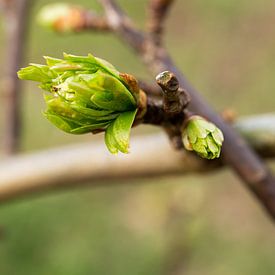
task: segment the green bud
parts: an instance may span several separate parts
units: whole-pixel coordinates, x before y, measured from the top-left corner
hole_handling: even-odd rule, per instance
[[[217,126],[210,122],[199,116],[192,116],[187,123],[186,127],[183,131],[183,142],[186,149],[190,151],[195,151],[199,155],[204,158],[211,159],[218,158],[220,155],[222,144],[224,140],[223,135],[221,131]]]
[[[47,65],[30,64],[30,66],[22,69],[17,73],[20,79],[36,81],[40,83],[39,87],[46,91],[44,98],[47,106],[44,115],[54,125],[65,132],[73,134],[81,134],[93,132],[105,131],[105,142],[110,152],[115,153],[119,152],[128,153],[130,131],[136,115],[139,103],[136,94],[136,87],[134,91],[120,75],[113,65],[102,59],[97,58],[90,54],[87,57],[64,54],[64,59],[58,59],[49,57],[45,57]]]

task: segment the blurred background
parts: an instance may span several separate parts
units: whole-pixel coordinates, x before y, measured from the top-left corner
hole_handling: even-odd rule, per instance
[[[163,177],[159,180],[143,179],[144,184],[135,185],[135,180],[123,185],[69,190],[11,202],[0,206],[0,274],[7,275],[57,274],[72,275],[105,274],[119,275],[123,274],[178,275],[219,274],[266,275],[275,274],[275,241],[274,226],[253,197],[241,184],[231,171],[226,169],[208,174],[171,177]],[[275,35],[275,2],[271,0],[260,1],[214,0],[176,1],[171,10],[167,25],[165,40],[167,47],[178,65],[190,80],[219,113],[228,107],[235,109],[240,116],[274,111],[275,67],[274,39]],[[89,33],[62,35],[46,31],[36,24],[35,15],[42,6],[57,1],[35,0],[29,17],[29,31],[24,59],[24,67],[28,62],[43,63],[42,55],[61,57],[63,52],[81,55],[92,53],[111,62],[120,70],[153,81],[155,76],[150,75],[139,59],[124,44],[111,34]],[[67,135],[53,127],[41,114],[44,106],[41,91],[32,83],[24,82],[22,94],[23,106],[23,133],[20,152],[31,152],[71,143],[102,140],[102,136],[79,136]],[[121,4],[138,23],[142,29],[145,25],[147,0],[120,0]],[[2,15],[0,35],[0,74],[4,74],[7,46],[4,19]],[[100,11],[100,5],[94,0],[66,1],[80,5]],[[161,130],[150,126],[141,126],[133,130],[133,135],[141,135]],[[2,130],[5,112],[0,108],[0,126]],[[1,81],[0,101],[2,102],[5,86]],[[0,130],[0,140],[4,131]]]

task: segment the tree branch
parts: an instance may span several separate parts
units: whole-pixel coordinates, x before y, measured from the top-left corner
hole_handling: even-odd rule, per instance
[[[150,0],[149,5],[148,12],[149,10],[148,26],[148,30],[156,44],[160,44],[161,42],[162,35],[164,26],[164,21],[171,6],[174,1],[175,0]]]
[[[95,31],[110,31],[110,27],[105,17],[97,15],[96,13],[90,12],[86,12],[84,9],[83,14],[83,18],[85,19],[83,23],[83,27],[79,26],[79,30],[86,30],[84,29]]]
[[[191,96],[190,110],[197,114],[205,117],[217,125],[223,132],[225,137],[225,141],[223,145],[223,157],[225,162],[232,167],[251,191],[255,194],[271,216],[275,219],[275,180],[270,171],[262,161],[240,136],[208,105],[198,92],[185,78],[175,65],[164,47],[159,46],[154,40],[135,28],[129,18],[123,13],[114,0],[100,0],[103,6],[108,20],[113,30],[137,52],[155,75],[165,70],[173,72],[177,77],[181,87],[188,91]]]
[[[4,162],[0,163],[0,203],[21,197],[46,191],[63,189],[69,187],[79,187],[87,185],[94,186],[126,182],[129,183],[130,180],[147,177],[158,177],[166,175],[183,175],[192,172],[209,172],[222,166],[221,160],[213,161],[204,160],[189,152],[185,151],[177,151],[173,150],[167,141],[167,138],[162,134],[152,134],[154,135],[132,138],[131,154],[127,155],[120,155],[116,156],[109,154],[102,143],[72,145],[57,149],[53,149],[42,152],[27,155],[12,157]],[[266,157],[275,157],[275,114],[268,114],[257,117],[249,117],[237,121],[234,127],[254,146],[258,153]]]

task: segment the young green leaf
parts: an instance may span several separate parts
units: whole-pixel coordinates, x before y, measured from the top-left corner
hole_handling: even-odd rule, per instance
[[[108,127],[105,132],[105,143],[110,153],[115,154],[117,154],[119,150],[118,147],[118,145],[114,137],[113,127],[114,123],[113,121]]]
[[[124,153],[128,153],[129,145],[130,133],[132,125],[134,121],[137,110],[133,110],[135,111],[131,111],[125,112],[120,114],[116,120],[114,121],[113,128],[113,135],[115,140],[116,140],[119,151],[123,152]]]
[[[71,133],[72,130],[76,128],[81,127],[81,125],[79,125],[73,121],[59,115],[52,113],[48,111],[46,111],[45,113],[44,111],[44,116],[53,124],[58,128],[63,131],[69,133]]]
[[[38,82],[50,82],[52,79],[53,78],[57,77],[57,74],[56,74],[50,70],[48,66],[36,64],[31,64],[31,66],[29,66],[18,71],[18,77],[23,80],[30,80]]]

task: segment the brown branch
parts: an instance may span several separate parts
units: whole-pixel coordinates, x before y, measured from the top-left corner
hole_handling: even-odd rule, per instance
[[[168,71],[165,71],[157,75],[156,79],[158,84],[162,89],[163,95],[163,100],[164,110],[168,115],[173,116],[180,114],[178,113],[183,113],[185,108],[186,108],[190,101],[190,97],[188,93],[184,90],[180,88],[178,80],[174,74]]]
[[[168,118],[162,125],[170,140],[174,148],[178,150],[183,148],[182,133],[182,129],[185,122],[189,116],[189,111],[186,109],[188,104],[190,101],[190,97],[188,93],[179,86],[178,80],[174,74],[168,71],[165,71],[157,75],[156,79],[159,86],[161,87],[163,96],[163,109],[165,113]]]
[[[230,165],[240,177],[249,189],[255,194],[271,216],[275,219],[275,180],[270,171],[262,161],[240,136],[232,129],[230,125],[226,124],[218,114],[208,105],[195,88],[191,85],[177,68],[164,48],[156,44],[154,40],[135,28],[128,17],[123,13],[114,0],[100,0],[105,10],[107,18],[114,31],[135,50],[142,58],[153,73],[157,74],[164,70],[168,70],[174,73],[178,78],[181,87],[182,87],[190,93],[192,100],[189,108],[194,112],[205,117],[216,124],[223,132],[225,137],[225,141],[223,147],[223,157],[226,163]]]
[[[148,30],[151,35],[152,39],[154,40],[156,44],[160,44],[163,32],[164,26],[164,22],[170,8],[174,0],[150,0],[148,9],[149,13],[148,26]]]
[[[9,159],[0,166],[0,202],[24,195],[53,189],[51,190],[66,188],[70,186],[74,187],[78,187],[88,182],[91,186],[97,185],[112,184],[117,180],[122,183],[124,178],[128,184],[131,179],[146,177],[154,177],[166,174],[176,174],[180,173],[189,166],[191,169],[191,160],[187,166],[183,166],[181,162],[184,157],[181,153],[175,154],[164,135],[159,137],[155,136],[145,137],[138,139],[132,139],[131,154],[114,156],[109,153],[103,143],[76,145],[54,150],[54,149],[27,156],[20,156]]]
[[[21,81],[18,80],[17,73],[22,63],[24,48],[24,44],[26,35],[28,12],[31,4],[31,0],[9,0],[3,7],[5,16],[7,37],[6,48],[6,68],[7,68],[4,87],[5,107],[5,121],[3,145],[4,153],[9,154],[14,153],[19,149],[19,145],[21,132],[21,126],[20,99]]]
[[[106,17],[110,27],[115,33],[121,35],[122,38],[132,47],[138,52],[144,52],[144,49],[146,46],[145,34],[141,33],[140,31],[136,29],[134,25],[131,21],[122,11],[115,1],[111,0],[99,0],[101,3],[105,11]]]
[[[173,150],[167,141],[165,135],[160,133],[148,136],[136,137],[131,140],[131,154],[127,155],[111,155],[107,150],[103,142],[90,144],[91,143],[66,146],[62,148],[53,149],[42,152],[12,157],[0,163],[0,203],[6,201],[20,197],[52,190],[64,189],[70,187],[80,187],[89,184],[89,186],[110,185],[120,183],[134,183],[132,180],[140,178],[157,177],[168,175],[183,175],[192,172],[209,172],[221,167],[221,161],[206,161],[187,151],[177,151]],[[241,119],[234,125],[243,135],[253,145],[258,145],[254,148],[261,154],[266,155],[265,151],[268,147],[269,152],[274,152],[268,156],[275,158],[275,115],[270,114],[264,116]],[[262,135],[262,131],[265,131],[266,135]],[[250,123],[253,119],[253,125]],[[142,183],[143,181],[136,182]]]
[[[97,31],[110,31],[110,28],[108,22],[105,17],[98,15],[97,14],[92,12],[88,12],[84,11],[83,18],[84,18],[83,27],[82,29],[80,26],[80,30],[84,29],[88,30]]]

